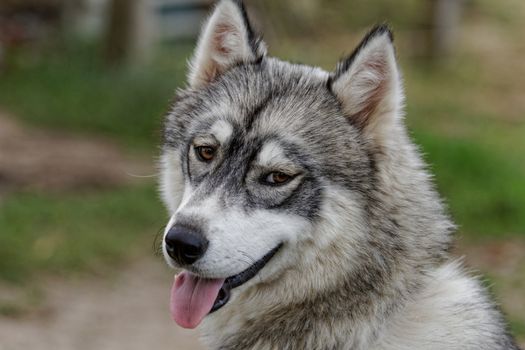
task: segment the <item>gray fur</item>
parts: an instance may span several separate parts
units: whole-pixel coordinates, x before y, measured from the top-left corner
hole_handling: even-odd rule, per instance
[[[318,69],[289,63],[253,53],[253,57],[221,69],[219,74],[206,83],[179,91],[165,123],[163,195],[176,221],[189,221],[207,231],[212,220],[176,211],[181,199],[180,190],[190,185],[194,191],[184,205],[197,208],[208,198],[216,195],[220,208],[238,208],[248,217],[255,212],[279,213],[308,222],[308,233],[298,232],[298,243],[284,242],[283,248],[254,280],[234,290],[231,301],[222,309],[206,317],[202,330],[205,342],[215,349],[517,349],[500,314],[477,280],[467,275],[449,255],[453,226],[434,187],[417,150],[408,137],[402,122],[402,110],[379,114],[380,102],[362,115],[348,115],[337,84],[375,35],[387,34],[391,41],[390,31],[382,27],[368,37],[354,54],[332,75]],[[296,182],[286,187],[271,187],[259,183],[265,171],[258,166],[256,160],[263,146],[271,141],[277,144],[298,171]],[[219,153],[213,163],[203,164],[193,159],[192,141],[198,136],[209,137],[210,129],[220,119],[232,126],[232,135],[219,148]],[[192,271],[210,277],[218,277],[202,263],[192,267]],[[377,131],[373,125],[391,123],[387,133]],[[377,89],[386,95],[391,87],[384,85]],[[400,110],[403,104],[398,97],[391,97]]]

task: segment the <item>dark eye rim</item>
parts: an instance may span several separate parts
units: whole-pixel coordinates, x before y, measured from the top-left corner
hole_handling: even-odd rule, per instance
[[[285,185],[289,183],[300,174],[294,174],[292,175],[282,171],[271,171],[263,174],[260,178],[260,183],[267,186],[272,186],[274,187],[281,186]],[[275,182],[270,182],[266,180],[268,177],[275,173],[279,174],[283,174],[287,176],[288,177],[286,181],[280,182],[279,183]]]
[[[202,145],[198,146],[194,146],[195,156],[196,154],[197,159],[201,161],[202,162],[207,163],[211,162],[214,158],[216,153],[217,147],[216,147],[209,145]],[[209,159],[204,158],[201,153],[202,150],[206,148],[209,149],[211,149],[213,153],[213,156]]]

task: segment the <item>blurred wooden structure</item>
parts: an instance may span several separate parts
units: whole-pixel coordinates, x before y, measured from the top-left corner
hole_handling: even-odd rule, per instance
[[[104,51],[104,58],[107,64],[111,66],[115,66],[129,63],[131,61],[136,61],[139,54],[137,47],[138,36],[142,34],[138,28],[141,24],[140,22],[143,17],[141,17],[140,8],[142,4],[143,0],[136,0],[132,1],[126,0],[111,0],[109,5],[107,25],[107,31],[105,36]]]
[[[207,15],[214,0],[0,0],[0,68],[2,63],[2,58],[8,50],[15,46],[35,42],[46,42],[56,37],[58,32],[70,37],[80,36],[94,38],[104,38],[104,57],[111,66],[142,61],[146,59],[154,43],[160,40],[174,40],[197,37],[201,24]]]
[[[425,56],[433,60],[442,60],[452,55],[456,41],[459,36],[460,25],[463,0],[427,0],[427,11],[426,18],[427,34],[425,52]]]
[[[169,40],[189,38],[195,38],[200,31],[201,25],[208,14],[214,1],[210,0],[154,0],[158,27],[162,40]]]
[[[4,69],[6,57],[10,51],[20,46],[40,41],[45,38],[60,30],[65,13],[65,0],[0,0],[0,69]],[[77,0],[70,0],[71,3]]]
[[[138,20],[150,26],[149,30],[153,29],[153,38],[157,40],[168,40],[192,38],[196,37],[200,29],[201,24],[208,14],[214,0],[133,0],[129,1],[127,5],[123,3],[116,6],[129,6],[130,12],[123,8],[120,10],[123,16],[127,16],[134,11],[133,8],[140,8],[138,15],[144,18]],[[84,4],[82,10],[76,12],[75,19],[77,29],[80,33],[92,36],[100,35],[106,32],[108,20],[115,5],[114,0],[81,0]],[[138,1],[140,4],[134,4]]]
[[[18,45],[24,42],[35,40],[48,35],[50,31],[60,28],[64,14],[64,0],[2,0],[0,3],[0,40],[5,46]]]
[[[201,22],[205,17],[212,2],[205,0],[110,0],[107,15],[104,56],[108,65],[115,66],[139,62],[146,60],[152,51],[152,45],[158,40],[189,38],[195,37],[199,33]]]

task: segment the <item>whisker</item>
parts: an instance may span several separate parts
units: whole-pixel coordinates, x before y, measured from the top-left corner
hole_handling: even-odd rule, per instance
[[[134,174],[127,172],[125,172],[127,176],[138,178],[147,178],[158,177],[159,175],[159,173],[156,173],[148,175],[140,175]]]
[[[248,260],[244,260],[238,259],[239,261],[247,263],[251,266],[256,263],[257,260],[252,257],[243,251],[237,249],[237,253],[238,251],[243,257],[247,259]],[[262,282],[262,278],[259,273],[256,275],[259,280],[259,282]]]
[[[155,233],[154,239],[152,243],[152,248],[154,255],[155,256],[160,257],[158,256],[162,256],[162,239],[164,231],[164,226],[161,226],[156,234]]]
[[[249,255],[243,251],[239,250],[236,251],[239,252],[242,256],[246,258],[250,264],[251,265],[252,265],[257,261]]]

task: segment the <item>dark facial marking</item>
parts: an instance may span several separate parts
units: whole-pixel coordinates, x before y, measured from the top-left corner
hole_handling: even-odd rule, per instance
[[[257,105],[248,112],[246,116],[246,121],[244,127],[245,132],[249,132],[253,127],[254,123],[259,115],[262,113],[269,103],[273,97],[273,93],[270,93]]]

